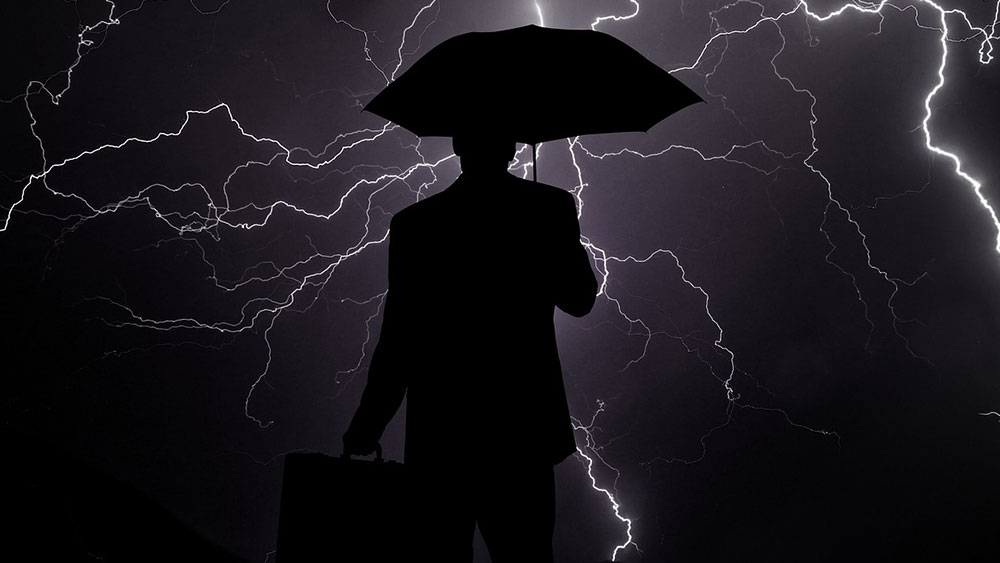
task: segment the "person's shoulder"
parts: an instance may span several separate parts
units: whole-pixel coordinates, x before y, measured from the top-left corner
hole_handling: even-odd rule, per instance
[[[532,196],[543,203],[548,203],[552,205],[565,205],[567,202],[575,204],[573,195],[565,189],[558,187],[525,179],[511,175],[509,180],[517,191],[527,195]]]
[[[392,226],[406,225],[420,222],[429,214],[433,213],[436,208],[439,207],[440,194],[435,194],[419,200],[400,210],[394,213],[391,222]]]
[[[449,213],[447,199],[442,191],[423,198],[394,213],[390,221],[390,230],[397,233],[406,232],[406,233],[423,232],[433,228]]]

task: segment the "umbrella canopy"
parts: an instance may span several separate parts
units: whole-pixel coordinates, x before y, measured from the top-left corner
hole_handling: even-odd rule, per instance
[[[547,28],[532,25],[493,32],[474,32],[452,37],[432,49],[375,97],[364,109],[400,125],[419,136],[450,136],[488,133],[531,144],[580,135],[619,132],[643,132],[673,113],[702,99],[689,88],[620,40],[599,31]]]

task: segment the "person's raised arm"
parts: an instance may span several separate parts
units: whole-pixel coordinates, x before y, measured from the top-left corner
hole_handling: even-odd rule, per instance
[[[580,242],[580,229],[574,197],[567,192],[561,191],[555,220],[557,243],[553,260],[553,285],[555,305],[564,312],[576,317],[581,317],[589,313],[595,303],[598,286],[588,253]]]

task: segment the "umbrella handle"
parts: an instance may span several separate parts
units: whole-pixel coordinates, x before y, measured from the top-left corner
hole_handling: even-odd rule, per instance
[[[537,170],[536,161],[537,151],[536,144],[532,142],[532,159],[533,181],[537,183]]]

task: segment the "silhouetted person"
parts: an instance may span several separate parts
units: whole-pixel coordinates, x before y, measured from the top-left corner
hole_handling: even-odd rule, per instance
[[[358,409],[343,439],[346,454],[370,454],[406,395],[405,463],[412,480],[414,560],[471,561],[472,539],[477,522],[494,563],[551,561],[554,518],[553,466],[576,450],[553,326],[554,306],[578,318],[591,311],[598,287],[588,256],[581,243],[574,197],[565,190],[520,179],[506,172],[515,150],[514,141],[467,135],[454,138],[454,150],[461,160],[462,174],[450,187],[397,213],[392,219],[389,252],[389,282],[380,337],[369,367],[368,380]]]

